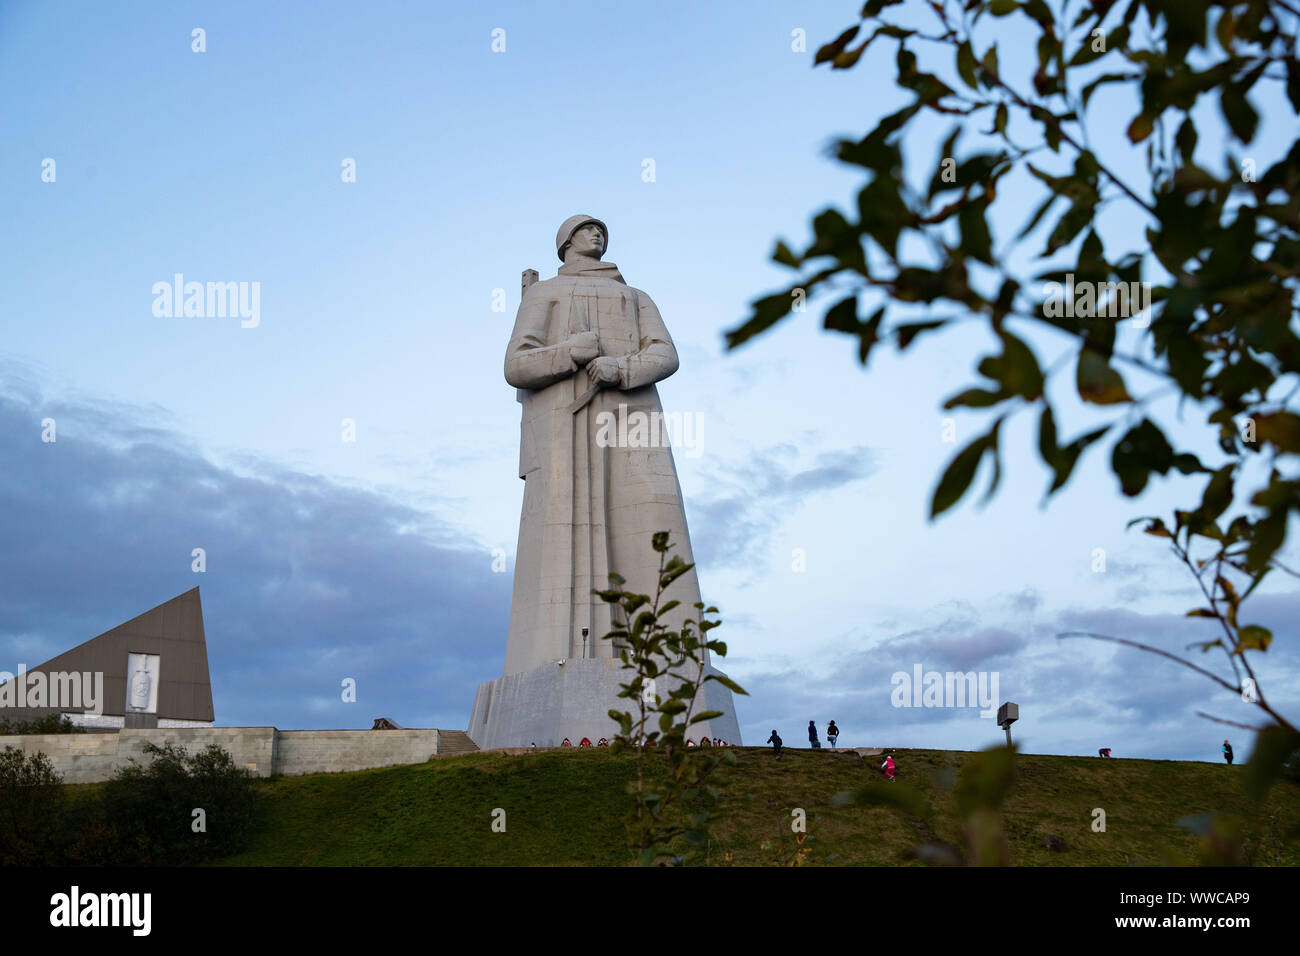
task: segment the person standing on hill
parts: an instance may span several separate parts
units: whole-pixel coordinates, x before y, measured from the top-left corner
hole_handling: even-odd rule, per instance
[[[810,720],[808,727],[808,733],[811,749],[820,749],[820,744],[814,721]]]
[[[839,730],[834,720],[831,720],[826,731],[831,748],[835,748],[837,739],[839,735]]]
[[[1232,747],[1226,738],[1221,749],[1225,760],[1228,765],[1232,765],[1234,756]]]
[[[887,756],[885,762],[881,765],[889,782],[896,782],[896,766],[891,754]]]
[[[775,729],[773,729],[770,736],[766,742],[773,745],[774,754],[776,759],[781,759],[781,754],[782,740]]]

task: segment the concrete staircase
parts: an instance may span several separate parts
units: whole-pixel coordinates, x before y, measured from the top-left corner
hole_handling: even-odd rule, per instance
[[[438,730],[438,756],[475,752],[479,749],[466,732],[454,730]]]

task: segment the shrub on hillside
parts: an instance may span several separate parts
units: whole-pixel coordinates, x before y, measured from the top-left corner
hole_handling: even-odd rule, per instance
[[[234,853],[246,845],[251,829],[254,797],[251,773],[236,765],[230,754],[215,744],[192,756],[181,746],[146,744],[145,753],[153,758],[146,766],[134,761],[119,770],[104,788],[102,797],[103,823],[114,830],[113,849],[117,865],[190,865]]]
[[[82,732],[83,728],[76,726],[66,715],[58,714],[52,714],[44,717],[26,721],[11,721],[6,718],[0,718],[0,736],[12,735],[61,734]]]
[[[61,779],[44,753],[27,754],[13,746],[6,746],[0,753],[0,865],[6,866],[39,864],[49,862],[49,852],[64,798]]]

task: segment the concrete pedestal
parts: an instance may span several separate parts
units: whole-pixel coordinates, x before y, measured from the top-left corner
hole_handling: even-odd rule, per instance
[[[482,749],[506,747],[559,746],[566,736],[575,748],[585,736],[595,745],[601,737],[612,738],[618,733],[618,725],[607,713],[612,709],[635,713],[635,701],[618,697],[620,685],[630,679],[620,660],[612,658],[571,659],[479,684],[467,734]],[[722,738],[731,746],[740,745],[741,739],[731,691],[714,680],[705,683],[696,700],[695,713],[713,709],[723,713],[717,718],[691,726],[689,736],[698,741],[701,737]],[[667,697],[667,689],[659,688],[660,697]],[[721,673],[710,667],[705,673]]]

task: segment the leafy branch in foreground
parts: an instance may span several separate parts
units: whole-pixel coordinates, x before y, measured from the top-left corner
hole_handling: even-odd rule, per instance
[[[1255,137],[1261,117],[1247,95],[1273,85],[1300,113],[1300,62],[1295,55],[1300,10],[1275,0],[1090,0],[1053,6],[1044,0],[935,0],[903,7],[900,0],[866,0],[859,22],[819,49],[814,63],[850,71],[874,43],[897,43],[895,84],[912,98],[859,140],[837,140],[833,155],[867,175],[852,216],[828,207],[813,217],[814,241],[800,251],[778,241],[772,260],[800,273],[787,289],[755,300],[750,316],[726,336],[734,349],[789,317],[796,303],[822,292],[840,297],[825,314],[824,328],[855,338],[861,364],[883,343],[904,352],[916,341],[972,321],[985,322],[998,349],[978,359],[982,381],[947,398],[944,409],[987,410],[993,422],[953,458],[935,488],[929,511],[936,517],[962,499],[986,456],[993,464],[990,495],[999,483],[1002,424],[1019,410],[1038,410],[1038,454],[1052,472],[1047,497],[1065,486],[1082,455],[1106,435],[1115,438],[1110,464],[1125,497],[1141,494],[1154,473],[1206,477],[1200,511],[1240,496],[1255,509],[1242,519],[1243,563],[1252,575],[1267,568],[1285,541],[1288,515],[1300,514],[1300,476],[1283,472],[1278,459],[1300,453],[1300,414],[1287,407],[1300,389],[1300,339],[1292,325],[1300,266],[1300,138],[1269,166]],[[1225,458],[1211,465],[1170,442],[1150,405],[1167,394],[1198,407]],[[1132,92],[1141,105],[1127,127],[1127,146],[1103,156],[1089,132],[1089,103],[1099,90]],[[1097,411],[1117,413],[1107,423],[1064,441],[1047,388],[1053,375],[1072,366],[1077,397]],[[932,119],[954,120],[924,191],[907,184],[901,141]],[[1031,77],[1015,77],[999,62],[997,33],[1012,16],[1037,37]],[[1035,188],[1042,199],[1016,238],[998,243],[991,221],[1015,215]],[[1125,209],[1147,226],[1119,234],[1123,248],[1106,248],[1099,221]],[[1066,351],[1045,370],[1026,339],[1027,334]],[[1223,123],[1212,129],[1204,110],[1191,115],[1203,99],[1217,100]],[[958,139],[973,132],[980,150],[959,157]],[[1130,180],[1137,154],[1145,152],[1144,181]],[[1133,308],[1133,288],[1151,301]],[[1112,111],[1090,117],[1112,125]]]
[[[1250,546],[1249,529],[1240,517],[1223,529],[1200,513],[1176,512],[1172,532],[1159,517],[1138,518],[1129,524],[1146,521],[1145,533],[1170,540],[1171,550],[1195,577],[1205,603],[1186,612],[1189,618],[1210,619],[1218,624],[1219,636],[1189,644],[1186,649],[1207,653],[1217,648],[1223,651],[1233,674],[1233,682],[1175,653],[1127,639],[1087,632],[1067,632],[1057,638],[1085,637],[1127,646],[1169,659],[1206,677],[1263,711],[1273,722],[1255,728],[1201,713],[1208,719],[1258,732],[1254,750],[1246,765],[1242,783],[1254,799],[1261,799],[1271,783],[1283,774],[1287,761],[1300,747],[1300,730],[1269,703],[1248,654],[1265,652],[1273,640],[1271,631],[1260,625],[1240,622],[1241,608],[1276,562],[1257,573],[1250,573],[1243,559]],[[1202,558],[1192,555],[1198,537],[1213,545]],[[1235,574],[1246,579],[1240,591],[1231,578]]]
[[[930,827],[934,813],[927,796],[918,788],[906,783],[888,784],[877,782],[836,795],[833,804],[891,808],[913,824],[918,832],[930,838],[910,849],[908,855],[930,865],[943,866],[1005,866],[1011,863],[1002,817],[1002,806],[1015,781],[1015,752],[1013,748],[1001,746],[971,754],[964,762],[952,789],[957,814],[962,821],[963,847],[935,839]]]
[[[660,557],[655,597],[624,591],[625,578],[611,572],[611,589],[594,591],[604,602],[617,605],[614,628],[603,638],[615,641],[623,667],[632,673],[627,683],[622,683],[619,696],[636,702],[635,711],[608,711],[620,727],[612,749],[636,752],[636,778],[627,788],[635,803],[626,820],[628,844],[641,866],[680,864],[692,861],[711,840],[710,826],[717,818],[718,787],[713,781],[715,771],[723,764],[734,765],[737,759],[731,749],[716,747],[689,747],[688,728],[723,715],[720,711],[695,712],[696,698],[707,681],[716,681],[738,694],[748,693],[724,675],[705,672],[708,655],[726,656],[726,643],[706,636],[723,622],[709,616],[719,609],[696,602],[697,619],[686,617],[675,631],[662,622],[665,615],[681,605],[677,600],[662,601],[669,585],[695,567],[677,555],[670,557],[669,532],[654,533],[651,544]],[[656,747],[662,755],[663,765],[648,766],[647,748]]]
[[[1199,502],[1174,511],[1172,527],[1148,518],[1147,533],[1171,539],[1207,602],[1191,615],[1217,620],[1223,636],[1192,646],[1226,651],[1235,677],[1233,684],[1174,654],[1120,638],[1092,635],[1177,660],[1250,699],[1275,721],[1260,731],[1246,776],[1253,793],[1268,785],[1300,743],[1295,726],[1266,702],[1248,655],[1266,651],[1273,635],[1259,624],[1237,625],[1241,604],[1272,571],[1296,574],[1279,561],[1290,517],[1300,514],[1300,418],[1293,401],[1300,392],[1300,352],[1296,300],[1300,287],[1300,139],[1293,134],[1300,107],[1299,5],[1279,0],[929,0],[924,4],[867,0],[857,22],[819,49],[813,63],[848,72],[876,42],[895,44],[895,85],[911,99],[859,139],[836,140],[833,155],[866,175],[853,216],[831,206],[812,217],[813,242],[800,250],[778,241],[771,259],[799,274],[787,289],[753,301],[749,317],[726,335],[733,349],[785,320],[802,300],[823,292],[839,298],[825,313],[823,328],[854,338],[862,365],[882,344],[905,353],[916,341],[973,321],[986,325],[996,349],[977,358],[981,381],[948,397],[942,407],[987,412],[992,424],[955,455],[936,484],[929,507],[933,519],[962,500],[986,457],[992,464],[989,496],[1001,479],[1002,424],[1019,411],[1037,411],[1037,454],[1051,471],[1048,498],[1064,487],[1087,449],[1111,436],[1110,466],[1124,497],[1137,497],[1157,474],[1204,478]],[[1153,404],[1166,396],[1197,412],[1218,456],[1212,462],[1170,441]],[[1065,441],[1049,391],[1053,376],[1071,369],[1078,402],[1109,420]],[[925,122],[952,123],[920,190],[904,177],[904,138],[927,141]],[[1286,99],[1291,142],[1274,151],[1256,137],[1262,119],[1250,95]],[[1091,134],[1114,123],[1113,107],[1088,109],[1098,93],[1130,93],[1138,105],[1119,144]],[[1032,35],[1033,60],[1019,77],[999,61],[999,43],[1026,41],[1006,34],[1007,17]],[[1033,189],[1036,207],[1015,237],[996,236],[996,224],[1017,213]],[[1146,227],[1102,234],[1102,216],[1127,215]],[[1048,368],[1042,367],[1030,341],[1064,350]],[[958,154],[963,135],[979,144]]]

